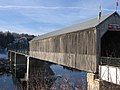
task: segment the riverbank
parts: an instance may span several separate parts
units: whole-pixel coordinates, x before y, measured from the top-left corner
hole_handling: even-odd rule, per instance
[[[8,58],[8,53],[6,49],[0,49],[0,59],[4,59],[7,60]]]
[[[21,85],[19,81],[18,83],[18,80],[10,73],[5,73],[1,75],[0,73],[0,90],[22,90],[22,86]]]
[[[3,53],[0,53],[0,74],[2,71],[6,71],[10,69],[9,65],[8,56],[7,52]]]
[[[0,53],[0,90],[22,90],[22,87],[20,83],[14,76],[13,74],[12,76],[12,72],[11,74],[9,64],[8,56],[7,52],[3,52],[5,51],[1,52]]]
[[[0,53],[0,59],[8,59],[7,52],[6,54],[4,53]]]

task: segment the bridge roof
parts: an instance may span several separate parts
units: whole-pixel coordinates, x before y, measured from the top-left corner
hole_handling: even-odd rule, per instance
[[[93,19],[91,19],[87,21],[77,24],[64,28],[59,30],[44,34],[37,37],[36,37],[32,40],[31,41],[42,39],[50,37],[59,35],[63,34],[77,31],[84,30],[95,27],[97,26],[109,17],[114,14],[116,14],[120,15],[116,12],[108,14],[107,15],[103,15],[100,20],[97,18],[99,17],[97,17]]]

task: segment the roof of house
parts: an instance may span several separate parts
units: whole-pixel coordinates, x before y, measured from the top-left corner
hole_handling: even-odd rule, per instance
[[[116,14],[120,15],[116,12],[106,15],[103,15],[99,21],[98,16],[97,18],[91,19],[87,21],[77,24],[64,28],[59,30],[44,34],[34,38],[32,41],[35,40],[43,39],[46,38],[59,35],[72,32],[83,30],[90,28],[96,27],[97,26],[102,22],[112,15],[116,13]]]

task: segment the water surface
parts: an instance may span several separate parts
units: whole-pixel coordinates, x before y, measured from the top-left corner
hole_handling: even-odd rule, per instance
[[[77,70],[63,66],[52,63],[39,60],[35,59],[30,59],[30,63],[29,76],[29,80],[27,81],[20,81],[25,75],[26,70],[24,71],[25,68],[21,67],[17,67],[16,72],[16,74],[12,75],[11,73],[5,72],[4,73],[0,75],[0,90],[86,90],[87,86],[87,73],[82,71]],[[15,77],[19,77],[20,78],[15,78],[14,75],[18,75]]]

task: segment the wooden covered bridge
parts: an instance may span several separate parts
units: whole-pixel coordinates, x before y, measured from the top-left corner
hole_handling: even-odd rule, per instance
[[[78,24],[59,30],[55,31],[36,37],[32,40],[30,42],[30,56],[33,57],[44,60],[59,64],[85,71],[95,73],[99,72],[98,71],[98,67],[99,61],[101,58],[102,57],[120,57],[120,17],[118,13],[116,12],[113,13],[108,15],[102,16],[99,20],[98,18],[92,19],[82,23]]]

